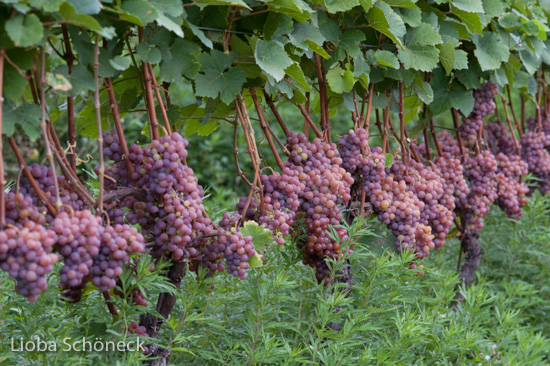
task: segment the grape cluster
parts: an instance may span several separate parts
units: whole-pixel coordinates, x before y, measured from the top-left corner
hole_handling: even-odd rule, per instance
[[[550,147],[550,135],[546,135],[542,132],[526,131],[521,137],[520,141],[522,152],[522,158],[528,165],[529,172],[539,179],[538,188],[544,195],[550,192],[550,153],[547,148]]]
[[[479,232],[483,227],[483,223],[482,218],[488,214],[489,210],[489,205],[495,201],[498,197],[497,190],[498,187],[496,178],[497,172],[497,162],[495,157],[489,150],[485,150],[480,154],[474,157],[466,157],[464,164],[464,174],[470,185],[470,192],[465,198],[457,201],[457,211],[463,222],[465,228],[470,232]]]
[[[494,154],[502,153],[508,155],[517,155],[517,150],[512,136],[508,134],[508,127],[501,123],[488,123],[485,127],[487,134],[487,142],[491,150]]]
[[[410,190],[420,201],[424,203],[420,210],[419,224],[423,226],[425,233],[416,240],[416,244],[417,248],[427,255],[430,249],[438,249],[444,245],[446,237],[453,223],[453,210],[455,206],[455,198],[452,190],[448,187],[438,168],[421,162],[410,162],[407,167],[402,161],[398,160],[390,169],[397,179],[405,180]],[[428,235],[429,232],[433,235],[433,241]],[[431,228],[428,231],[424,228]]]
[[[64,264],[60,271],[60,281],[62,288],[65,292],[66,297],[74,301],[79,301],[81,297],[81,292],[89,278],[91,268],[93,264],[93,257],[99,254],[101,243],[100,235],[103,228],[101,219],[88,210],[75,211],[73,216],[66,212],[60,212],[53,221],[50,227],[58,236],[57,244],[59,247],[59,252],[63,259]]]
[[[528,117],[526,121],[527,129],[533,131],[538,132],[542,132],[546,135],[550,135],[550,113],[548,113],[543,110],[541,112],[541,122],[540,127],[539,129],[538,118],[535,116]]]
[[[116,224],[113,226],[106,226],[101,235],[101,246],[98,254],[93,257],[93,264],[91,270],[92,282],[100,291],[104,292],[115,287],[119,276],[122,272],[122,264],[128,262],[132,253],[143,253],[145,249],[144,238],[136,229],[126,224]]]
[[[441,232],[441,237],[438,232],[437,241],[438,246],[443,244],[447,229],[452,223],[452,218],[447,218],[447,210],[437,202],[444,194],[440,183],[436,188],[430,180],[438,176],[428,168],[417,171],[418,164],[408,167],[402,161],[398,160],[389,168],[384,169],[385,157],[380,147],[368,148],[367,130],[361,129],[351,131],[340,140],[339,144],[343,159],[343,166],[354,174],[353,177],[362,184],[364,190],[374,210],[378,215],[378,219],[388,226],[396,238],[397,251],[406,250],[415,252],[418,258],[426,257],[430,249],[436,246],[432,232],[432,225]],[[426,178],[420,178],[419,174],[426,174]]]
[[[34,205],[32,196],[24,194],[20,192],[10,192],[5,195],[6,205],[6,223],[10,225],[22,228],[26,223],[30,221],[40,225],[45,225],[47,220],[47,212],[41,211],[38,207]]]
[[[482,85],[481,88],[473,91],[474,103],[474,107],[471,113],[466,117],[462,119],[462,123],[459,127],[459,133],[460,133],[465,145],[470,146],[474,144],[483,125],[484,120],[486,116],[493,113],[497,107],[493,99],[498,93],[498,87],[495,83],[488,81]]]
[[[324,258],[338,258],[342,256],[340,245],[329,237],[328,232],[329,225],[335,226],[341,224],[342,216],[338,205],[345,204],[351,200],[350,189],[353,182],[351,175],[341,166],[343,162],[335,145],[316,138],[310,143],[304,134],[292,133],[287,140],[287,144],[291,152],[287,163],[294,175],[304,186],[300,196],[301,202],[300,210],[304,216],[306,227],[306,240],[297,244],[303,252],[303,263],[316,269],[316,277],[320,283],[329,277],[330,270]],[[347,238],[347,231],[340,227],[334,228],[341,239]]]
[[[506,213],[508,217],[519,219],[522,213],[522,209],[528,202],[525,196],[529,191],[528,187],[521,180],[523,176],[527,175],[528,171],[528,165],[516,155],[507,155],[500,153],[496,155],[498,174],[497,172],[498,192],[498,197],[496,201],[497,205]]]
[[[233,228],[228,231],[221,229],[218,230],[218,239],[214,244],[216,247],[214,251],[209,251],[208,253],[210,262],[214,264],[218,256],[225,259],[225,267],[227,272],[238,278],[242,279],[246,278],[246,270],[250,267],[248,262],[255,254],[254,246],[252,243],[252,236],[243,237],[242,233]]]
[[[35,302],[39,294],[46,289],[47,285],[45,275],[52,271],[52,265],[56,263],[58,259],[57,255],[52,252],[52,248],[57,240],[56,234],[51,230],[47,229],[42,225],[28,220],[22,227],[8,227],[7,229],[0,231],[0,268],[8,273],[8,275],[16,280],[16,292],[27,298],[30,302]]]
[[[54,206],[56,198],[54,182],[55,182],[54,178],[52,174],[52,170],[48,167],[36,164],[34,164],[28,167],[29,171],[39,187],[44,193],[49,202]],[[85,206],[84,203],[70,186],[63,176],[57,176],[56,178],[58,184],[61,204],[70,207],[74,210],[79,210]],[[27,177],[23,175],[20,180],[19,185],[20,193],[32,197],[34,205],[38,207],[39,212],[43,212],[46,216],[47,222],[51,222],[53,218],[48,212],[46,208],[31,185]]]
[[[144,326],[140,326],[138,322],[134,321],[130,322],[128,326],[127,333],[134,334],[139,337],[149,337],[149,336],[145,327]],[[148,346],[143,346],[143,349],[140,350],[146,355],[149,354],[149,350]]]

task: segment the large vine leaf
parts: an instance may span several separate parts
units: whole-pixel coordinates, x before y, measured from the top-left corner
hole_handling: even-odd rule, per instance
[[[367,15],[367,19],[371,27],[382,33],[394,41],[398,46],[403,47],[403,37],[406,33],[406,28],[402,18],[387,4],[383,2],[377,2],[372,8]]]
[[[17,47],[28,47],[36,45],[41,41],[44,34],[43,26],[39,18],[34,14],[29,14],[25,16],[20,14],[19,13],[5,22],[5,30],[10,38]]]
[[[4,108],[2,115],[3,120],[2,124],[2,133],[8,137],[12,136],[15,131],[15,126],[18,125],[22,128],[26,136],[28,136],[31,141],[35,141],[41,134],[39,126],[41,115],[40,107],[38,105],[31,103],[24,103],[18,106],[10,102],[6,102]]]
[[[345,69],[345,70],[338,66],[327,72],[326,77],[329,86],[332,91],[338,94],[347,93],[351,91],[355,82],[354,76],[352,71]]]
[[[256,45],[255,56],[258,66],[265,72],[274,78],[278,82],[282,80],[285,74],[285,69],[293,64],[293,62],[287,54],[282,44],[275,41],[269,41],[259,40]]]
[[[212,50],[211,53],[204,53],[199,56],[199,62],[201,65],[201,72],[195,78],[195,93],[197,96],[215,98],[219,96],[224,103],[229,104],[241,89],[246,79],[244,72],[241,68],[237,67],[231,66],[231,59],[229,55],[217,50]]]
[[[489,70],[495,70],[499,68],[502,63],[508,60],[510,54],[508,46],[503,42],[498,34],[493,32],[485,32],[483,37],[475,35],[472,38],[476,46],[474,53],[478,60],[482,70],[484,71]]]

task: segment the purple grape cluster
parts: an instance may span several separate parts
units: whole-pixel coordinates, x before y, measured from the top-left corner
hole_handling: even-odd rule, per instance
[[[529,172],[539,179],[538,188],[544,195],[550,192],[550,153],[548,149],[550,146],[550,135],[547,135],[542,132],[526,131],[521,137],[520,141],[522,152],[522,158],[528,165]]]
[[[64,264],[60,271],[60,284],[67,298],[76,302],[80,300],[81,296],[81,292],[90,277],[90,273],[93,263],[93,257],[99,254],[101,243],[101,232],[103,228],[101,219],[88,210],[75,211],[73,216],[66,212],[60,212],[53,221],[50,227],[58,236],[57,244],[59,247],[59,252],[63,259]]]
[[[528,202],[525,196],[529,191],[529,188],[521,181],[523,176],[527,175],[528,171],[528,165],[516,155],[507,155],[500,153],[496,155],[498,172],[497,175],[498,188],[497,192],[498,196],[496,203],[509,217],[519,219],[522,214],[522,209]]]
[[[512,136],[508,134],[508,127],[501,123],[489,123],[485,126],[485,130],[487,134],[487,142],[491,151],[495,154],[502,153],[508,155],[517,155],[517,150]]]
[[[126,224],[116,224],[113,226],[106,226],[101,235],[101,246],[98,254],[93,257],[93,264],[91,270],[92,282],[100,291],[104,292],[115,287],[119,276],[122,272],[122,265],[130,260],[130,256],[134,253],[143,253],[145,250],[144,238],[136,229]]]
[[[8,227],[7,229],[0,231],[0,268],[8,273],[8,275],[16,280],[16,292],[25,297],[31,302],[35,302],[38,298],[39,294],[45,290],[47,286],[45,275],[52,271],[52,265],[56,263],[58,259],[57,255],[52,252],[52,248],[57,240],[56,234],[51,230],[47,229],[42,225],[28,220],[22,227]]]
[[[495,157],[489,150],[485,150],[480,154],[474,157],[466,157],[464,164],[464,174],[470,185],[470,193],[463,199],[457,201],[457,211],[462,220],[464,226],[470,233],[479,232],[483,227],[483,223],[482,218],[488,214],[491,204],[498,198],[497,189],[498,187],[496,178],[497,172],[497,162]]]
[[[378,215],[378,219],[388,226],[396,238],[397,251],[408,250],[415,253],[419,259],[428,255],[429,250],[435,248],[434,237],[431,224],[445,235],[438,235],[438,246],[442,245],[446,232],[452,223],[452,218],[447,217],[447,210],[439,204],[438,200],[444,195],[440,184],[436,187],[430,180],[437,175],[428,169],[422,169],[420,173],[416,170],[419,165],[408,167],[398,159],[391,168],[384,168],[385,162],[385,157],[380,147],[369,148],[366,130],[362,129],[351,131],[340,140],[339,144],[343,159],[343,165],[349,172],[353,172],[353,176],[356,181],[361,182],[367,197],[374,210]],[[421,178],[419,174],[426,174],[426,178]],[[427,208],[426,201],[432,206]]]
[[[496,105],[493,99],[498,93],[498,85],[490,81],[485,82],[487,83],[482,84],[481,88],[473,91],[474,103],[474,107],[471,113],[466,117],[462,119],[462,123],[459,127],[459,132],[466,146],[471,146],[474,144],[483,125],[484,120],[486,116],[491,114],[496,110]]]
[[[297,244],[303,253],[303,263],[316,269],[316,276],[319,282],[329,280],[330,270],[324,258],[341,258],[343,254],[339,244],[331,239],[328,234],[329,225],[336,226],[342,223],[342,215],[339,206],[351,200],[350,190],[353,180],[350,173],[341,166],[343,162],[339,155],[336,145],[325,142],[316,137],[311,143],[304,134],[292,133],[287,140],[287,144],[291,152],[288,162],[300,182],[303,182],[304,188],[301,194],[301,206],[300,210],[304,215],[306,227],[306,240]],[[341,227],[335,227],[336,232],[340,238],[345,239],[349,233]]]

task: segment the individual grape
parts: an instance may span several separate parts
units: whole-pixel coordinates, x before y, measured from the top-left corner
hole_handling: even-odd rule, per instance
[[[47,229],[42,225],[28,220],[21,228],[9,227],[7,229],[0,231],[0,268],[8,273],[8,275],[16,280],[16,292],[25,297],[31,302],[35,302],[38,298],[39,294],[45,290],[47,286],[45,275],[52,271],[52,265],[56,263],[58,259],[57,255],[52,252],[52,247],[57,241],[57,235],[51,230]]]

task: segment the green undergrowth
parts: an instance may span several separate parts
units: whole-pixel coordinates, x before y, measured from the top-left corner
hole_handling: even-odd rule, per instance
[[[364,230],[352,229],[360,238],[350,259],[354,282],[349,298],[334,290],[340,285],[321,286],[316,283],[313,269],[299,264],[299,253],[291,245],[271,248],[265,266],[251,271],[244,282],[223,274],[199,281],[193,273],[185,277],[177,294],[177,305],[161,331],[160,344],[174,350],[170,362],[174,365],[544,365],[550,364],[550,277],[550,200],[535,194],[520,221],[511,221],[498,209],[493,209],[482,232],[480,241],[484,254],[473,285],[464,291],[465,303],[453,310],[450,306],[458,279],[456,272],[459,243],[457,239],[450,239],[442,250],[424,260],[424,276],[407,268],[412,256],[395,254],[392,245],[374,221]],[[0,365],[138,365],[143,356],[136,352],[11,352],[11,340],[36,336],[62,344],[65,337],[73,341],[85,336],[89,339],[129,340],[136,338],[123,332],[125,324],[138,318],[140,309],[115,299],[120,315],[119,320],[113,321],[97,291],[91,290],[86,293],[86,300],[74,305],[60,301],[53,277],[50,288],[33,305],[13,292],[13,282],[3,272],[0,276]],[[151,312],[156,294],[169,286],[162,280],[161,271],[149,272],[144,265],[136,281],[147,289]],[[339,333],[330,329],[329,323],[343,324]]]

